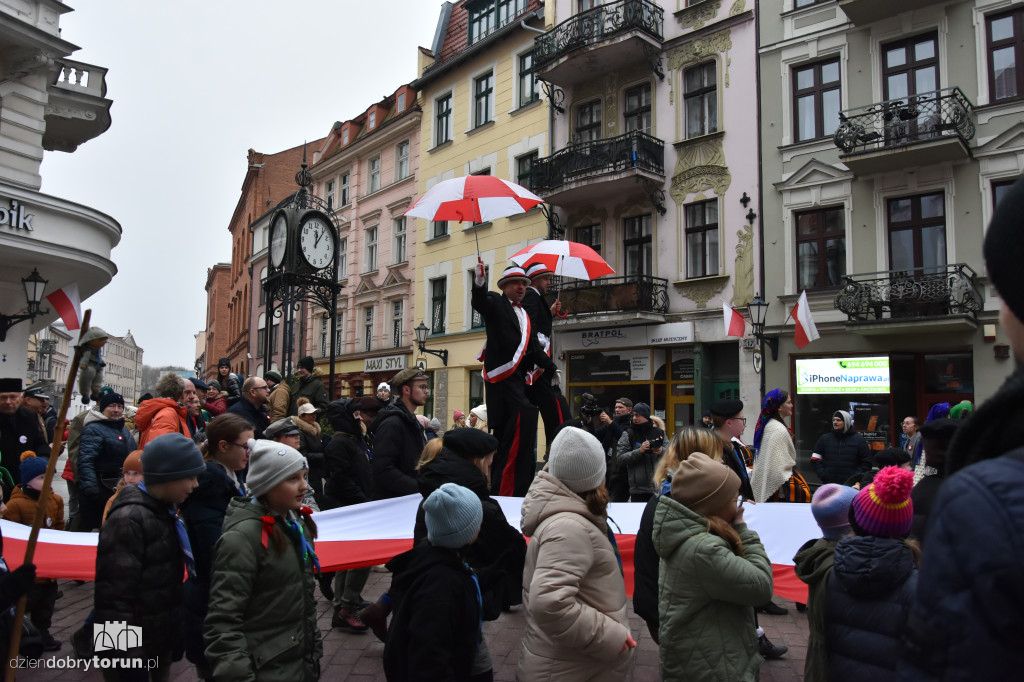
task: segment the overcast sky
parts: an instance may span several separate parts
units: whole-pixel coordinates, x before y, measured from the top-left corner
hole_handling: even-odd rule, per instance
[[[271,154],[326,135],[335,121],[350,119],[416,76],[417,46],[431,46],[442,2],[438,0],[332,1],[273,2],[269,0],[142,2],[138,0],[66,0],[75,9],[61,18],[62,37],[82,48],[70,58],[107,68],[107,97],[113,100],[111,129],[72,153],[47,152],[42,166],[43,192],[91,206],[119,220],[124,234],[112,257],[119,271],[112,283],[82,304],[93,309],[93,323],[119,336],[131,329],[148,365],[194,365],[195,334],[205,327],[207,267],[231,260],[228,224],[241,192],[248,148]]]

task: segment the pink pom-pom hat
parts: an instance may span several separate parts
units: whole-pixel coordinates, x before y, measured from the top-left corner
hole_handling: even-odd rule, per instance
[[[869,486],[861,490],[853,501],[851,508],[855,529],[859,535],[869,535],[894,538],[904,537],[909,534],[913,517],[913,506],[910,496],[913,485],[913,472],[894,466],[882,468]]]

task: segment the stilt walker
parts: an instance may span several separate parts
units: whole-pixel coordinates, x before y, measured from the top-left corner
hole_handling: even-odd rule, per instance
[[[526,273],[531,282],[523,299],[523,306],[529,316],[533,332],[536,334],[538,342],[546,354],[551,358],[552,316],[561,314],[561,301],[556,300],[550,307],[544,297],[554,271],[541,262],[526,265]],[[544,424],[547,450],[548,452],[558,426],[570,418],[569,406],[556,381],[556,374],[546,372],[538,376],[533,370],[526,375],[526,396],[538,408]]]

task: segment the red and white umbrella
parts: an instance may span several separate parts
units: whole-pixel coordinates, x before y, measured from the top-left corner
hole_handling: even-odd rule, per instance
[[[483,175],[474,175],[442,181],[427,191],[406,211],[405,215],[439,221],[484,222],[525,212],[543,202],[541,198],[517,184],[493,176]]]
[[[592,280],[605,275],[614,274],[614,270],[599,254],[590,247],[580,243],[562,240],[544,240],[520,250],[509,259],[521,266],[527,263],[542,263],[553,271],[555,275],[584,280]]]

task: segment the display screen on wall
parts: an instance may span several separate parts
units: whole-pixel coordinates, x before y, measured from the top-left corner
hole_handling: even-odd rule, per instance
[[[795,359],[796,389],[797,394],[888,394],[890,390],[889,358],[885,356],[877,357]]]

